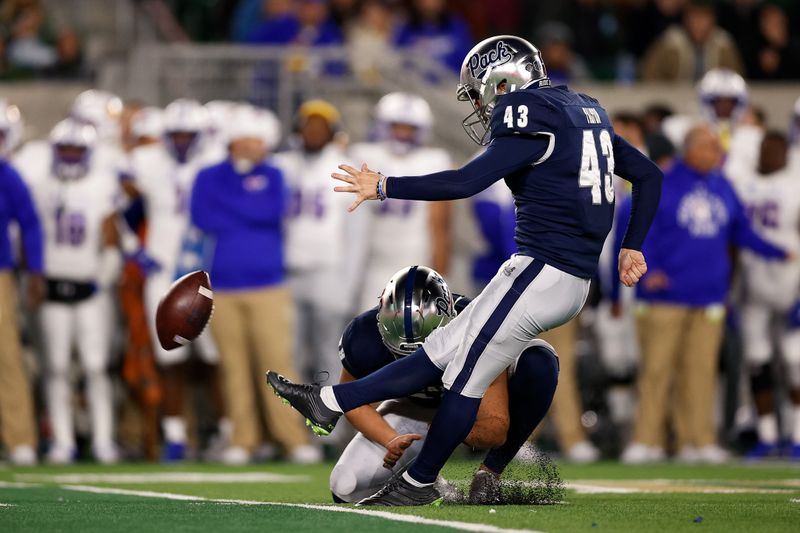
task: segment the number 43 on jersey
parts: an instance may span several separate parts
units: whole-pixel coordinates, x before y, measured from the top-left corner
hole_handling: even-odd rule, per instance
[[[613,142],[607,129],[587,129],[583,131],[581,164],[579,176],[579,187],[591,187],[592,205],[601,205],[603,192],[607,203],[613,203],[615,195],[613,181],[614,165]],[[508,128],[525,128],[528,124],[528,106],[519,104],[515,118],[513,106],[506,106],[503,121]],[[599,163],[601,153],[606,159],[606,172],[602,173]],[[595,111],[593,115],[586,114],[588,118],[596,117],[598,123],[600,119]],[[599,152],[597,147],[598,141],[600,148]],[[597,133],[598,140],[594,139]]]
[[[601,188],[607,203],[613,203],[615,194],[613,181],[614,165],[613,143],[608,130],[585,129],[583,133],[581,164],[579,176],[579,187],[591,187],[592,205],[602,205]],[[599,163],[600,154],[607,159],[606,172],[602,173]],[[598,131],[600,150],[598,151],[595,135]]]

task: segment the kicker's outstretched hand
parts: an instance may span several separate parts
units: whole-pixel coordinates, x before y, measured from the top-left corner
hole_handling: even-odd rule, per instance
[[[382,175],[369,169],[366,163],[363,163],[360,170],[345,164],[339,166],[338,168],[347,174],[333,173],[331,176],[335,179],[347,183],[349,186],[338,186],[333,189],[337,192],[353,193],[357,195],[355,200],[347,210],[351,212],[357,208],[363,201],[378,199],[377,190],[377,185]]]
[[[647,265],[644,256],[640,251],[622,248],[620,251],[619,258],[619,276],[620,280],[625,286],[630,287],[636,284],[647,271]]]

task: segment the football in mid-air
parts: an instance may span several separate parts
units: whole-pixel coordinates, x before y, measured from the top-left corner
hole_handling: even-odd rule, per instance
[[[213,312],[213,294],[208,273],[201,271],[196,271],[185,275],[173,283],[168,292],[164,295],[159,303],[156,314],[156,328],[160,344],[167,351],[188,344],[199,336],[207,326]]]

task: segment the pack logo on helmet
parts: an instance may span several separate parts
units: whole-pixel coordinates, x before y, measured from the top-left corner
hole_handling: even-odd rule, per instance
[[[440,296],[436,298],[434,303],[437,311],[437,316],[451,316],[451,308],[450,303],[445,298]]]
[[[496,44],[495,48],[484,53],[477,53],[470,57],[468,67],[471,76],[478,78],[482,78],[486,71],[490,66],[495,67],[507,63],[513,59],[513,50],[504,41],[500,40]]]

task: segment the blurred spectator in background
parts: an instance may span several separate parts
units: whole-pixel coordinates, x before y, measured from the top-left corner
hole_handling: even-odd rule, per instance
[[[309,446],[307,436],[300,420],[290,411],[282,407],[280,400],[260,380],[264,368],[272,368],[294,378],[291,359],[295,321],[291,295],[284,278],[282,220],[287,196],[282,171],[264,161],[268,151],[279,139],[278,121],[267,119],[248,106],[241,106],[232,118],[229,132],[228,159],[199,171],[192,193],[191,210],[193,223],[216,241],[210,274],[214,282],[215,313],[210,326],[220,349],[226,399],[232,424],[231,446],[222,453],[222,461],[229,464],[244,464],[250,461],[252,452],[262,442],[260,412],[270,435],[284,450],[290,460],[301,462],[314,462],[320,459],[317,450]]]
[[[790,437],[790,448],[786,454],[793,459],[800,459],[800,304],[800,263],[769,261],[746,250],[740,254],[744,304],[741,311],[741,323],[747,374],[749,378],[758,419],[757,424],[758,443],[746,456],[752,459],[776,457],[781,454],[776,391],[787,389],[794,408],[782,425]],[[788,169],[788,144],[784,134],[776,131],[766,132],[760,146],[757,168],[748,171],[746,177],[738,182],[738,191],[746,206],[751,222],[759,235],[782,246],[796,257],[800,251],[800,179]],[[785,387],[776,385],[773,359],[774,353],[780,353],[783,364],[781,375],[786,377]]]
[[[7,159],[22,136],[22,124],[19,109],[0,100],[0,438],[8,453],[8,460],[15,465],[34,465],[37,461],[36,455],[37,439],[35,428],[33,404],[29,378],[23,364],[17,308],[17,285],[13,271],[16,263],[9,232],[11,223],[19,227],[28,279],[27,305],[37,307],[44,296],[44,283],[42,275],[43,246],[41,225],[29,191],[18,172]]]
[[[381,80],[381,70],[393,69],[388,62],[392,59],[392,43],[396,22],[394,12],[387,0],[364,0],[355,20],[349,29],[347,44],[349,51],[350,65],[354,73],[366,83],[373,84]]]
[[[716,14],[714,4],[709,0],[690,0],[684,12],[681,25],[675,25],[666,30],[648,49],[641,66],[642,79],[649,81],[695,81],[700,79],[707,70],[714,68],[727,68],[739,72],[743,71],[742,63],[734,42],[728,33],[716,25]]]
[[[777,259],[787,258],[783,250],[763,240],[752,230],[744,209],[728,181],[718,170],[723,154],[718,135],[709,126],[696,126],[687,133],[682,158],[666,173],[658,212],[643,247],[648,259],[648,271],[637,288],[637,297],[641,304],[638,316],[641,362],[638,379],[639,401],[633,440],[621,457],[627,463],[642,463],[662,460],[665,456],[667,414],[672,412],[679,461],[717,463],[727,460],[727,453],[717,445],[716,425],[714,420],[716,377],[731,270],[728,248],[733,244],[751,249],[761,256]],[[623,219],[627,218],[631,202],[625,202]]]
[[[536,42],[546,63],[548,75],[555,84],[562,84],[580,82],[585,81],[590,78],[590,73],[583,59],[572,50],[573,40],[573,35],[571,30],[564,24],[557,22],[549,22],[538,28]]]
[[[345,33],[349,27],[354,21],[359,13],[361,0],[328,0],[330,12],[330,17],[334,24],[339,28],[342,33]]]
[[[299,108],[297,118],[299,145],[297,149],[275,155],[275,164],[283,171],[291,200],[287,210],[285,251],[286,263],[298,318],[294,365],[303,381],[319,381],[327,377],[337,379],[340,367],[337,347],[342,331],[357,305],[358,290],[363,280],[366,249],[367,214],[347,213],[351,199],[333,191],[330,173],[348,159],[341,144],[334,138],[340,127],[340,113],[332,104],[321,100],[309,100]]]
[[[648,105],[647,105],[642,113],[642,124],[645,134],[648,135],[656,133],[663,133],[662,127],[663,125],[663,121],[674,114],[674,112],[668,104],[660,103],[653,103]]]
[[[687,0],[651,0],[636,2],[637,6],[630,12],[626,22],[626,29],[628,37],[628,49],[637,57],[641,57],[660,36],[665,31],[673,25],[679,25]]]
[[[370,205],[369,239],[365,275],[361,285],[360,309],[368,309],[375,305],[388,279],[399,270],[409,265],[429,265],[444,276],[448,271],[450,252],[450,204],[446,202],[417,202],[394,199],[389,199]],[[444,149],[428,146],[433,125],[433,113],[426,100],[416,94],[396,92],[383,96],[374,108],[375,142],[353,145],[350,158],[358,164],[364,163],[388,175],[413,175],[452,169],[451,157]]]
[[[228,38],[231,22],[234,12],[238,7],[238,0],[168,0],[173,14],[192,41],[203,42],[224,40]]]
[[[337,45],[343,43],[343,36],[340,29],[330,17],[328,2],[324,0],[295,0],[291,3],[284,0],[268,0],[263,3],[265,19],[249,34],[246,41],[255,44],[295,45],[316,46]]]
[[[767,3],[761,9],[758,15],[758,30],[753,47],[747,51],[745,59],[747,64],[747,72],[749,78],[761,80],[800,79],[800,41],[796,35],[790,35],[789,19],[783,8],[773,3]]]
[[[271,15],[290,11],[292,0],[239,0],[232,14],[230,32],[230,38],[235,42],[246,42],[250,36],[261,23],[263,19]],[[275,7],[280,5],[280,10]]]
[[[572,0],[573,7],[568,18],[564,21],[571,28],[574,39],[571,44],[572,49],[580,56],[592,78],[608,80],[615,78],[627,84],[636,80],[636,58],[629,52],[622,49],[624,28],[619,6],[604,0]]]
[[[473,45],[473,40],[466,22],[459,16],[451,13],[448,9],[446,0],[410,0],[408,11],[408,19],[405,24],[401,26],[395,37],[395,43],[398,47],[410,50],[415,56],[430,58],[446,65],[455,73],[459,73],[463,60]]]
[[[490,2],[483,0],[460,0],[456,2],[450,2],[452,10],[463,15],[468,22],[474,37],[480,40],[493,35],[508,33],[514,33],[511,29],[518,29],[522,20],[523,4],[530,3],[517,0],[494,0]]]
[[[6,68],[5,76],[14,77],[22,77],[39,74],[56,75],[67,75],[75,72],[80,62],[80,45],[77,35],[69,28],[59,27],[48,17],[41,0],[5,0],[0,7],[0,24],[6,37],[3,45]]]
[[[113,331],[113,304],[111,288],[117,279],[122,264],[115,222],[119,185],[113,170],[97,157],[98,136],[94,127],[70,118],[57,123],[50,134],[51,154],[47,159],[25,167],[23,171],[31,186],[43,227],[45,246],[44,270],[47,280],[47,296],[40,315],[45,344],[47,406],[53,435],[47,461],[56,464],[71,464],[78,456],[74,431],[73,401],[74,397],[70,371],[73,347],[77,348],[86,381],[86,392],[91,415],[93,457],[100,463],[116,463],[120,455],[113,440],[114,432],[113,401],[109,369]]]

